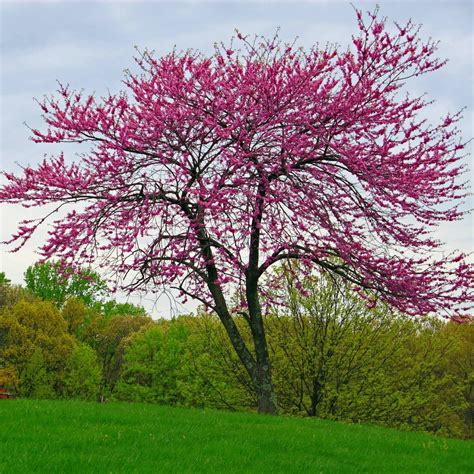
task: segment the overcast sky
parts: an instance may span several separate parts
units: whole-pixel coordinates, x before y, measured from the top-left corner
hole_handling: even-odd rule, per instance
[[[291,41],[298,36],[300,45],[310,46],[316,43],[336,42],[345,47],[355,30],[355,14],[349,2],[328,1],[298,2],[106,2],[16,2],[0,3],[1,21],[1,168],[10,171],[19,170],[19,165],[35,165],[45,155],[59,151],[55,146],[31,143],[25,122],[34,127],[41,127],[40,111],[33,99],[54,92],[57,79],[75,88],[99,94],[120,89],[124,69],[136,70],[133,60],[134,47],[154,49],[157,55],[168,53],[175,45],[180,49],[195,48],[211,54],[215,42],[228,41],[237,27],[244,34],[272,35],[279,26],[281,39]],[[426,93],[437,102],[431,107],[430,116],[434,119],[466,107],[461,127],[466,140],[474,136],[473,117],[473,1],[388,1],[380,0],[381,12],[391,20],[402,22],[412,18],[414,22],[423,24],[420,36],[440,40],[440,56],[451,60],[444,69],[424,77],[410,86],[411,92]],[[14,283],[22,283],[24,270],[37,259],[35,249],[45,238],[47,229],[42,229],[21,252],[11,254],[0,246],[0,267]],[[473,250],[474,228],[472,215],[461,222],[441,226],[436,235],[447,243],[447,249]],[[1,205],[1,240],[6,240],[14,231],[19,220],[35,215],[32,211],[15,206]],[[154,305],[153,316],[167,316],[171,306],[166,298]],[[354,5],[365,10],[374,8],[375,2],[354,1]],[[63,148],[67,153],[74,154],[74,148]],[[144,301],[146,307],[151,310],[151,303]],[[466,208],[473,207],[472,197]]]

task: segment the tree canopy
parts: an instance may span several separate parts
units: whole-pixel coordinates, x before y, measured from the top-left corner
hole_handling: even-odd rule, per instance
[[[106,282],[96,272],[86,269],[80,269],[62,268],[61,262],[45,262],[43,263],[36,263],[26,269],[25,276],[26,288],[33,294],[43,299],[53,301],[57,306],[62,306],[68,298],[74,297],[83,300],[88,306],[98,302],[105,295],[107,288]]]

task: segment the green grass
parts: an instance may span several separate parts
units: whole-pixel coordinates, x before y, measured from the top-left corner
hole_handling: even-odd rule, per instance
[[[219,473],[243,472],[248,473],[337,473],[341,472],[448,473],[474,473],[474,443],[362,425],[350,425],[314,419],[300,419],[232,413],[210,410],[190,410],[151,405],[118,403],[102,404],[68,401],[1,400],[0,405],[0,473],[136,473],[212,472]]]

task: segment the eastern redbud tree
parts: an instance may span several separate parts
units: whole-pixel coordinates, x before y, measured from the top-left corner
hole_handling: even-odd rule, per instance
[[[40,249],[44,259],[59,258],[69,266],[101,265],[122,277],[120,285],[129,291],[154,291],[165,286],[204,303],[219,316],[236,351],[253,382],[260,412],[277,412],[264,327],[262,301],[267,302],[277,281],[271,267],[288,259],[298,260],[296,279],[317,268],[346,278],[359,291],[382,299],[402,311],[414,314],[467,310],[473,302],[472,267],[461,253],[435,258],[442,243],[432,238],[432,229],[439,223],[463,218],[460,205],[468,187],[461,181],[465,145],[459,136],[460,113],[446,116],[433,125],[421,117],[429,102],[404,92],[407,80],[437,70],[445,63],[436,58],[436,43],[419,39],[417,25],[390,25],[376,12],[363,15],[357,11],[358,32],[348,50],[329,45],[305,50],[274,39],[249,39],[238,33],[229,47],[219,46],[210,58],[191,50],[158,58],[146,51],[135,58],[141,73],[125,75],[126,92],[99,98],[60,85],[57,96],[39,101],[47,127],[43,131],[32,130],[33,140],[42,143],[89,143],[88,151],[71,162],[61,154],[24,169],[21,176],[5,173],[7,181],[0,189],[0,201],[31,206],[56,205],[55,210],[71,205],[72,210],[52,223],[47,242]],[[21,248],[43,220],[24,220],[10,242]],[[253,347],[247,346],[236,324],[235,315],[242,314],[252,333]],[[230,293],[241,295],[238,307],[230,307]]]

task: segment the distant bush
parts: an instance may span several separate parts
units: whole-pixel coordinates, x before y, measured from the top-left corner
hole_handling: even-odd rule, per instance
[[[95,351],[87,345],[79,342],[74,347],[70,356],[66,362],[62,397],[69,399],[96,400],[99,396],[100,392],[101,374],[100,366]]]

